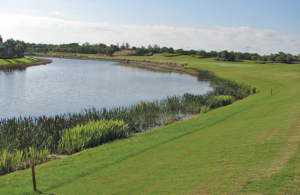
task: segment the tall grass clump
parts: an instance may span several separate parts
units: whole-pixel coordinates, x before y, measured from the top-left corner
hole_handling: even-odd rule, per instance
[[[40,148],[39,150],[33,147],[29,147],[22,150],[15,150],[11,151],[6,149],[1,149],[0,152],[0,175],[3,175],[14,171],[21,170],[31,167],[29,166],[33,164],[35,165],[43,163],[48,161],[48,155],[50,155],[50,150],[47,148]]]
[[[103,119],[99,121],[92,121],[84,125],[77,125],[75,128],[67,129],[61,132],[61,138],[58,144],[58,150],[60,153],[71,154],[84,150],[88,148],[94,147],[104,143],[125,137],[128,133],[128,126],[123,121],[117,120],[105,120]]]
[[[236,100],[242,99],[256,92],[256,88],[252,88],[250,85],[240,84],[228,79],[221,78],[209,71],[199,70],[197,76],[199,80],[205,80],[210,81],[214,89],[205,95],[189,94],[171,96],[160,100],[156,100],[148,102],[140,102],[128,107],[117,107],[110,109],[105,108],[84,110],[79,113],[71,113],[47,117],[46,116],[32,117],[33,116],[24,117],[0,119],[0,162],[0,174],[3,174],[28,167],[28,163],[38,164],[47,161],[46,156],[51,153],[57,153],[70,154],[111,141],[125,137],[129,133],[133,133],[140,132],[176,122],[187,118],[196,114],[203,114],[213,109],[231,104]]]

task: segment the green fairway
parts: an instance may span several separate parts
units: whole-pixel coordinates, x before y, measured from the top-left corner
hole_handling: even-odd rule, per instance
[[[190,119],[141,133],[135,134],[125,139],[114,141],[70,156],[66,158],[36,166],[37,188],[39,192],[34,192],[32,187],[31,170],[18,171],[0,177],[0,194],[39,194],[40,192],[49,194],[300,194],[300,89],[300,64],[256,64],[252,61],[236,62],[223,62],[210,59],[198,59],[187,56],[177,56],[179,57],[151,59],[155,60],[181,62],[188,62],[187,68],[209,70],[224,78],[230,78],[236,82],[249,84],[260,92],[235,103],[209,112]],[[146,57],[128,57],[120,56],[116,58],[149,59]],[[87,55],[91,57],[100,57],[95,55]]]
[[[25,57],[23,58],[7,59],[0,59],[0,65],[18,64],[19,63],[30,63],[39,61],[40,60],[35,58],[29,57]]]

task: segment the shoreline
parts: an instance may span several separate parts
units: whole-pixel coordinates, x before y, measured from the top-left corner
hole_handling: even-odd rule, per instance
[[[0,65],[0,70],[6,69],[5,70],[11,69],[24,68],[26,68],[31,66],[44,65],[49,64],[53,62],[52,60],[48,59],[43,59],[37,58],[41,60],[37,62],[26,63],[23,63],[9,64]]]
[[[197,71],[192,69],[184,68],[183,69],[184,66],[179,65],[175,62],[174,61],[172,65],[169,61],[164,61],[159,63],[151,61],[148,59],[144,59],[140,60],[134,59],[125,58],[127,56],[124,56],[124,58],[95,58],[86,57],[78,58],[66,57],[38,56],[34,55],[33,57],[57,58],[66,59],[84,60],[105,61],[110,61],[118,63],[123,66],[130,66],[134,67],[150,69],[154,71],[169,72],[174,72],[182,74],[184,73],[192,76],[196,76],[197,75]]]

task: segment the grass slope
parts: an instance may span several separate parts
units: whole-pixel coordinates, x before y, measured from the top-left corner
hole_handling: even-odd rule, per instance
[[[120,140],[78,153],[63,159],[43,164],[36,167],[37,189],[44,193],[67,194],[94,194],[98,193],[107,194],[300,194],[300,146],[300,108],[300,65],[276,64],[255,64],[251,61],[239,62],[216,62],[210,59],[196,59],[186,56],[178,56],[171,59],[177,62],[186,61],[190,64],[186,68],[203,69],[213,71],[222,77],[230,78],[241,83],[246,83],[256,87],[260,92],[236,103],[187,120],[153,130],[133,135],[126,139]],[[0,177],[0,188],[1,194],[34,194],[31,181],[31,170],[24,170],[5,175]],[[273,91],[273,95],[270,94],[270,87]]]
[[[40,60],[35,58],[29,57],[25,57],[23,58],[7,59],[0,59],[0,65],[14,64],[21,63],[30,63],[39,61]]]

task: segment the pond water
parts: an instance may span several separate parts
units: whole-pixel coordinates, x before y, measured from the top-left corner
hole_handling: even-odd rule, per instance
[[[200,94],[204,94],[212,90],[209,82],[198,81],[197,78],[189,75],[176,73],[164,73],[138,68],[122,66],[118,66],[116,62],[104,61],[61,59],[53,58],[53,63],[46,65],[28,67],[24,70],[0,71],[0,118],[4,118],[46,115],[44,116],[58,115],[71,112],[79,112],[84,109],[88,109],[95,107],[96,109],[105,107],[110,108],[122,106],[128,106],[143,101],[159,100],[168,96],[177,95],[182,95],[185,93]]]

